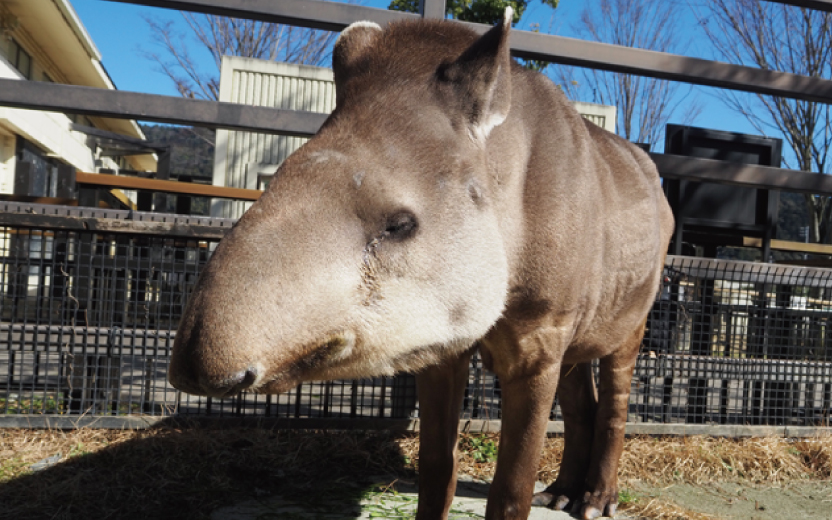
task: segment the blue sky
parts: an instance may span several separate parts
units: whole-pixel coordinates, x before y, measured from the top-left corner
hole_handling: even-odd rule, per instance
[[[179,95],[172,83],[144,53],[154,49],[150,31],[144,18],[150,16],[163,21],[169,20],[180,26],[184,25],[178,11],[96,0],[70,0],[102,55],[103,64],[119,89],[140,92],[168,95]],[[573,29],[585,2],[578,0],[562,0],[556,11],[538,2],[531,2],[521,22],[521,28],[527,29],[529,23],[538,23],[542,32],[575,37]],[[705,107],[702,113],[694,122],[696,126],[751,133],[756,133],[744,119],[732,113],[716,98],[714,89],[698,88],[697,93]],[[695,42],[687,52],[688,55],[708,58],[707,47]],[[390,0],[364,0],[359,3],[372,7],[386,8]],[[215,65],[206,53],[203,58],[206,72]]]

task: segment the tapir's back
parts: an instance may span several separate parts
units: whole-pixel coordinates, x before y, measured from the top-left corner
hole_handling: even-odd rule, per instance
[[[565,320],[574,319],[575,341],[583,343],[610,343],[608,336],[611,329],[625,335],[641,325],[658,288],[663,260],[673,228],[673,217],[663,193],[656,167],[647,154],[636,146],[582,118],[566,99],[562,92],[544,77],[517,69],[513,77],[512,114],[494,138],[509,139],[521,133],[530,141],[523,192],[523,243],[513,248],[518,251],[516,280],[526,286],[521,292],[562,311]]]

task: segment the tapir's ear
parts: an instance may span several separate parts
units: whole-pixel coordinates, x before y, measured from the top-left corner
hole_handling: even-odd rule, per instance
[[[439,77],[454,84],[466,118],[470,135],[475,141],[482,141],[487,137],[493,128],[501,124],[507,117],[511,103],[511,86],[509,34],[514,10],[508,5],[502,21],[482,36],[454,62],[441,68]]]
[[[378,24],[368,21],[359,21],[350,25],[343,30],[336,41],[334,46],[332,62],[336,91],[336,105],[340,105],[340,98],[343,93],[343,85],[346,79],[353,73],[355,68],[359,66],[363,56],[381,34],[382,29]]]

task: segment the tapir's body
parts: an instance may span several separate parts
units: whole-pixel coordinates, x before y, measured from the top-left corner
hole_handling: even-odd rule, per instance
[[[586,518],[614,512],[617,501],[616,473],[623,440],[631,375],[649,309],[656,293],[673,221],[654,166],[642,150],[582,119],[552,82],[510,61],[506,21],[481,37],[451,22],[395,23],[384,30],[370,23],[353,24],[340,35],[333,57],[338,106],[317,135],[282,165],[270,187],[219,246],[191,298],[176,339],[170,374],[174,386],[193,393],[222,396],[245,390],[279,393],[307,380],[372,376],[405,370],[417,372],[421,419],[419,519],[446,518],[455,487],[457,425],[471,348],[478,342],[486,361],[500,379],[503,395],[503,426],[497,470],[489,497],[487,518],[525,518],[529,513],[536,470],[551,405],[559,384],[567,442],[560,476],[535,502],[559,508],[576,502]],[[601,358],[601,384],[597,399],[588,362]]]

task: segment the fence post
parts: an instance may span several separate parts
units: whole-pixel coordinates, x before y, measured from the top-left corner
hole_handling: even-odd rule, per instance
[[[440,19],[445,19],[446,1],[444,0],[421,0],[419,13],[423,18]]]

